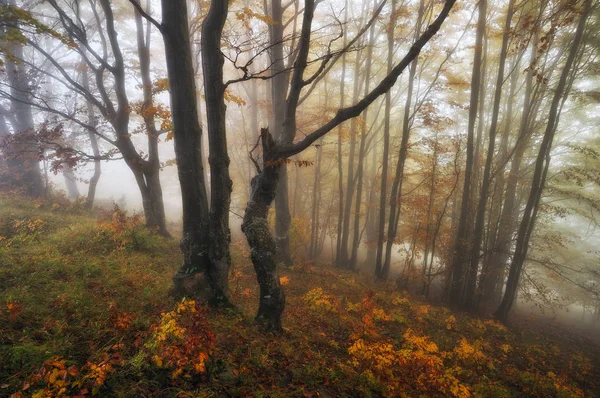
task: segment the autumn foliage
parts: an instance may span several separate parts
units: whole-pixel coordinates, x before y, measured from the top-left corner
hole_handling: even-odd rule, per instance
[[[236,396],[484,396],[507,397],[523,393],[529,396],[593,396],[598,390],[598,347],[588,342],[553,335],[536,323],[523,324],[521,330],[511,330],[494,321],[455,313],[445,307],[428,304],[399,290],[395,283],[378,284],[356,273],[335,271],[327,266],[299,263],[282,271],[280,281],[286,288],[289,310],[282,335],[264,335],[252,322],[258,290],[246,247],[237,241],[233,246],[234,267],[230,276],[231,299],[236,309],[214,310],[195,300],[166,300],[170,279],[178,253],[177,242],[161,238],[144,229],[137,218],[113,207],[94,217],[79,215],[63,205],[28,202],[2,197],[0,254],[5,261],[0,269],[0,322],[0,395],[19,397],[160,396],[210,396],[215,393]]]

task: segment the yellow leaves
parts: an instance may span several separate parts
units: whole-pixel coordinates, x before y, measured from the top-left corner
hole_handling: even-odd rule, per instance
[[[459,359],[468,364],[473,363],[480,363],[487,360],[487,356],[483,353],[479,347],[478,348],[479,343],[476,343],[476,345],[471,344],[464,338],[462,338],[458,346],[454,349],[454,353]]]
[[[282,276],[281,278],[280,276],[280,283],[283,287],[284,286],[289,284],[290,278],[286,276]]]
[[[506,344],[502,344],[500,347],[501,351],[507,354],[512,350],[512,347],[510,345]]]
[[[391,316],[386,313],[385,310],[376,308],[373,311],[373,319],[376,321],[389,321],[392,319]]]
[[[397,296],[392,300],[392,304],[395,305],[401,305],[410,304],[409,300],[405,297]]]
[[[433,342],[431,342],[427,336],[419,336],[415,334],[411,328],[408,328],[403,337],[407,346],[415,349],[424,351],[430,353],[434,353],[438,352],[438,346]]]
[[[225,102],[232,102],[238,105],[238,106],[242,106],[246,105],[246,103],[244,99],[238,96],[233,94],[229,89],[226,89],[224,93],[224,98]]]
[[[245,7],[235,13],[236,19],[242,22],[245,28],[250,29],[250,20],[254,18],[259,20],[263,22],[268,25],[274,25],[275,23],[272,18],[266,15],[254,12],[249,7]]]
[[[172,311],[162,313],[160,321],[151,327],[152,334],[144,346],[147,351],[146,353],[157,367],[171,370],[171,376],[174,380],[182,375],[202,374],[206,372],[206,362],[209,358],[208,349],[212,346],[214,337],[209,327],[206,317],[205,309],[192,300],[185,299],[175,305]]]
[[[334,311],[334,298],[331,296],[324,293],[322,288],[318,287],[306,293],[303,297],[304,302],[307,303],[312,310],[319,312],[319,311],[332,312]]]
[[[165,141],[171,141],[174,137],[174,131],[169,131],[166,136]]]
[[[451,315],[445,319],[446,328],[447,330],[451,330],[455,328],[456,324],[456,318],[452,315]]]

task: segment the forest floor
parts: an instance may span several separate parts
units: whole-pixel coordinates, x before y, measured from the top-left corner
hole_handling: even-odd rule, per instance
[[[394,283],[380,284],[353,273],[302,263],[280,271],[287,299],[283,334],[264,333],[251,321],[257,306],[258,290],[246,248],[240,242],[232,245],[233,264],[230,287],[235,310],[213,310],[193,301],[168,298],[172,276],[178,267],[180,256],[176,239],[163,239],[144,229],[139,218],[112,211],[98,211],[92,216],[80,207],[65,203],[31,202],[12,196],[0,196],[0,396],[26,397],[95,396],[150,397],[243,397],[432,396],[547,397],[600,396],[600,347],[585,339],[545,333],[530,323],[527,328],[508,328],[492,320],[473,317],[422,301],[398,290]]]

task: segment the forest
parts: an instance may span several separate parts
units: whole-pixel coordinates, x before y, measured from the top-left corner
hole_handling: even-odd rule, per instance
[[[600,397],[600,137],[594,134],[600,124],[600,4],[595,0],[187,0],[0,0],[0,396],[21,397]]]

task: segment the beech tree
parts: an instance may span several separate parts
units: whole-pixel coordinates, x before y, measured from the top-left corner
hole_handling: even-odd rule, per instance
[[[274,198],[279,178],[279,170],[282,160],[299,153],[306,149],[341,123],[358,115],[379,97],[389,90],[394,84],[398,77],[439,29],[446,18],[455,2],[450,0],[444,4],[443,9],[433,22],[415,42],[410,50],[385,78],[378,83],[376,87],[354,105],[340,109],[332,119],[297,142],[289,142],[275,141],[267,129],[261,129],[261,140],[263,167],[257,169],[258,174],[252,179],[252,196],[244,214],[243,230],[247,237],[251,250],[251,256],[260,288],[259,308],[256,319],[268,329],[277,331],[281,330],[281,315],[285,306],[285,297],[279,281],[275,259],[275,243],[268,229],[267,214],[269,206]],[[310,44],[311,28],[315,5],[315,0],[307,0],[305,4],[298,54],[295,62],[286,105],[286,117],[285,126],[295,133],[296,129],[296,105],[303,87],[311,82],[311,78],[304,79],[303,75],[306,67]]]

